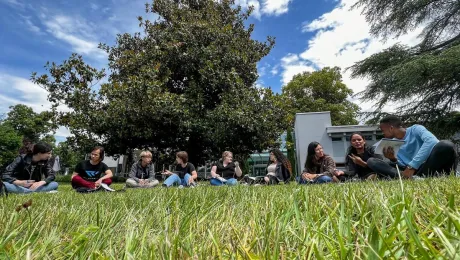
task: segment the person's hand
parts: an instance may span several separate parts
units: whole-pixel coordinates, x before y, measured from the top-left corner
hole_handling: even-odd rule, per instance
[[[362,158],[356,155],[352,154],[350,155],[349,156],[349,157],[353,162],[354,163],[358,165],[363,166],[365,165],[365,163],[362,159]]]
[[[99,187],[101,185],[102,181],[103,180],[99,179],[95,182],[95,187]]]
[[[339,176],[344,175],[344,172],[340,170],[336,170],[334,173],[335,176]]]
[[[304,180],[309,180],[309,181],[314,179],[316,176],[316,174],[304,173],[303,172],[302,177]]]
[[[29,189],[31,190],[35,190],[40,187],[46,184],[46,182],[44,181],[38,181],[40,182],[35,182],[31,185]]]
[[[236,161],[234,162],[235,166],[235,167],[239,167],[239,163]]]
[[[192,184],[193,182],[194,184],[194,180],[191,176],[188,180],[188,185]]]
[[[20,185],[26,188],[30,188],[35,182],[34,180],[25,180],[23,181],[22,181]]]
[[[170,171],[169,170],[165,170],[164,173],[166,175],[171,175],[174,174]]]
[[[396,161],[396,157],[395,156],[393,147],[389,146],[385,147],[384,147],[382,151],[383,151],[383,155],[387,158],[392,161]]]
[[[145,180],[143,179],[139,179],[139,184],[140,186],[144,186],[145,184]]]
[[[416,170],[412,168],[407,168],[403,171],[402,176],[404,178],[410,178],[415,174]]]

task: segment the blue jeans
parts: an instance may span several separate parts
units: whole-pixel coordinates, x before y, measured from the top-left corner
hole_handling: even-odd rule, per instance
[[[41,186],[35,190],[34,191],[29,189],[22,186],[17,185],[10,183],[4,182],[6,189],[9,193],[23,193],[42,192],[48,192],[53,190],[57,190],[58,186],[58,183],[56,182],[51,182],[42,186]]]
[[[227,179],[227,182],[225,183],[215,178],[211,178],[210,183],[213,186],[223,186],[221,185],[234,186],[238,184],[238,183],[237,179],[233,178]]]
[[[297,177],[296,176],[296,181],[300,184],[319,184],[331,182],[334,180],[331,177],[324,175],[317,178],[313,181],[312,182],[302,179],[301,176]]]
[[[188,183],[191,176],[188,172],[187,175],[186,173],[183,179],[181,179],[177,174],[173,174],[166,179],[163,184],[163,186],[165,186],[169,187],[173,185],[178,185],[189,186]]]

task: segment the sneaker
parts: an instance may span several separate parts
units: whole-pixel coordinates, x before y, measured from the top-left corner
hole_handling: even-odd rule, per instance
[[[183,185],[179,185],[178,187],[179,189],[183,189],[185,187]]]
[[[111,188],[106,184],[105,183],[101,183],[100,187],[101,187],[107,191],[114,192],[115,190]]]
[[[58,191],[56,190],[52,190],[48,192],[46,193],[58,193]]]
[[[191,182],[189,187],[191,188],[195,188],[197,185],[197,183],[196,182],[192,182],[192,184]]]

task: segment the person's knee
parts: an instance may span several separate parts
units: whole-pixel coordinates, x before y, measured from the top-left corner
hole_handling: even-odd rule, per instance
[[[134,179],[130,178],[126,180],[126,186],[129,187],[137,187],[138,185],[138,184]]]
[[[320,183],[325,183],[332,182],[333,180],[331,177],[323,175],[324,176],[321,176],[319,177],[317,182]]]
[[[59,185],[57,182],[53,181],[54,182],[49,182],[51,183],[47,184],[48,189],[55,190],[57,190]]]
[[[230,186],[234,186],[238,184],[237,180],[233,178],[226,181],[228,182],[226,184]]]
[[[112,183],[112,179],[110,178],[108,179],[104,179],[102,182],[108,185],[111,185]]]

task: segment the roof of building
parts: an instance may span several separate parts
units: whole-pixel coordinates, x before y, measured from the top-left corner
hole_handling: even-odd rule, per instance
[[[326,127],[326,130],[328,134],[337,133],[343,133],[362,132],[368,132],[379,131],[379,130],[378,126],[364,125],[346,125],[344,126],[334,126]]]

